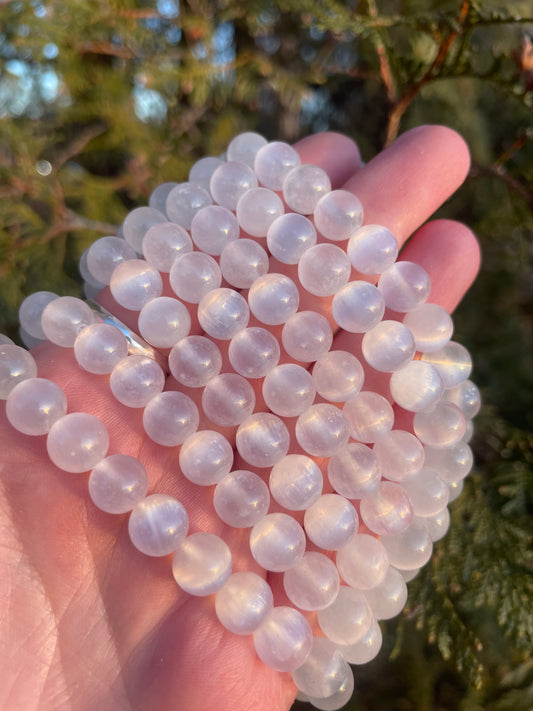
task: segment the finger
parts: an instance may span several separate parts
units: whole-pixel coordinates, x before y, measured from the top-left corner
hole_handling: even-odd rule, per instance
[[[358,147],[353,140],[344,135],[332,132],[326,132],[305,137],[293,146],[299,154],[302,164],[312,164],[322,168],[328,175],[332,184],[332,189],[337,189],[343,186],[361,167],[361,158]]]

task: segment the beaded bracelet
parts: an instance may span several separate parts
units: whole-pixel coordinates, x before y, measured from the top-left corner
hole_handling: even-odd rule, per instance
[[[51,461],[67,471],[90,471],[89,492],[96,505],[110,513],[130,513],[129,528],[132,543],[149,556],[174,553],[173,570],[177,583],[192,595],[216,594],[215,607],[222,625],[238,634],[253,634],[258,656],[275,670],[291,672],[298,688],[318,708],[339,709],[353,693],[353,676],[347,663],[364,664],[378,653],[382,635],[377,621],[399,614],[406,600],[406,583],[430,557],[433,543],[445,534],[450,520],[446,504],[456,496],[471,466],[471,420],[479,408],[479,392],[468,378],[472,364],[467,350],[450,340],[453,328],[449,315],[438,305],[425,303],[431,290],[427,273],[413,262],[395,262],[399,249],[395,237],[383,226],[362,224],[364,209],[354,194],[332,189],[326,173],[316,166],[300,165],[297,152],[285,143],[267,141],[256,134],[240,134],[228,146],[227,161],[206,157],[192,166],[189,183],[161,185],[152,192],[149,206],[134,209],[123,222],[122,237],[101,237],[87,251],[80,264],[89,296],[107,284],[119,305],[138,313],[139,334],[156,349],[169,348],[168,369],[181,386],[201,390],[201,404],[182,392],[165,390],[164,360],[117,320],[75,299],[41,291],[27,298],[20,308],[21,327],[34,338],[46,338],[63,347],[73,347],[79,366],[95,373],[110,373],[110,387],[120,403],[142,408],[146,434],[162,446],[180,446],[179,468],[192,483],[214,487],[214,508],[227,525],[250,529],[250,553],[266,571],[282,572],[284,588],[294,607],[275,607],[267,581],[254,573],[231,573],[231,552],[223,539],[210,533],[187,534],[188,514],[178,500],[158,493],[147,496],[148,477],[140,461],[127,455],[106,456],[109,438],[102,423],[85,413],[66,414],[66,400],[57,385],[37,377],[32,356],[12,344],[0,346],[0,388],[11,424],[25,434],[46,434]],[[390,397],[363,389],[365,369],[353,353],[333,349],[333,325],[362,337],[362,357],[373,369],[390,374]],[[331,315],[299,310],[299,289],[286,274],[269,273],[269,252],[279,263],[296,266],[301,288],[315,296],[331,297]],[[414,434],[395,428],[392,403],[414,414]],[[259,474],[246,470],[233,471],[233,444],[246,464],[269,473],[269,487]],[[269,412],[255,412],[255,394],[248,380],[262,378],[262,395]],[[212,430],[199,430],[199,406],[214,425],[232,428],[226,436]],[[317,611],[322,636],[314,636],[301,611]],[[220,373],[224,359],[215,341],[229,341],[227,360],[233,372]],[[281,344],[288,361],[279,365],[282,350],[270,327],[281,326]],[[324,476],[314,457],[326,460],[328,494],[323,494]],[[197,304],[198,333],[191,333],[191,305]],[[352,268],[364,278],[380,275],[376,286],[360,278],[350,282]],[[268,513],[271,495],[286,512]],[[282,418],[295,418],[293,448],[288,428]],[[177,299],[161,295],[166,278]],[[306,550],[306,536],[316,546],[330,554]],[[290,514],[304,510],[303,528]],[[404,319],[382,319],[387,308]],[[359,515],[370,533],[358,533]],[[347,253],[334,243],[347,241]],[[328,241],[317,243],[317,231]]]

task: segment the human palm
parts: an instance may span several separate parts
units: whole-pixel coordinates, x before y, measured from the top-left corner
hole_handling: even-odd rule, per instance
[[[87,495],[86,476],[59,471],[47,457],[44,437],[28,438],[12,430],[2,411],[0,422],[0,660],[0,708],[4,711],[149,711],[153,710],[282,711],[290,708],[296,691],[289,674],[272,671],[257,659],[251,637],[239,637],[224,630],[216,618],[212,598],[190,597],[173,582],[168,557],[150,558],[137,551],[129,541],[126,516],[110,516],[96,509]],[[472,281],[480,263],[477,244],[467,227],[442,219],[422,225],[463,181],[469,164],[467,148],[456,134],[442,127],[422,127],[409,132],[363,168],[356,147],[347,138],[333,134],[318,134],[297,144],[303,162],[318,164],[329,173],[334,188],[344,187],[355,192],[364,204],[366,224],[383,224],[393,231],[401,245],[412,236],[402,255],[426,268],[433,282],[430,300],[452,311]],[[34,352],[40,376],[52,379],[66,391],[70,411],[90,412],[100,418],[110,431],[111,453],[137,455],[149,471],[151,491],[172,494],[182,502],[189,513],[190,531],[208,530],[221,536],[232,549],[233,570],[260,570],[249,553],[248,530],[229,528],[218,519],[213,509],[211,488],[194,486],[179,473],[176,449],[157,446],[143,433],[142,412],[121,406],[111,395],[106,376],[90,375],[79,368],[70,350],[43,343]],[[359,352],[360,336],[338,331],[333,347]],[[330,299],[321,299],[302,292],[301,308],[312,308],[328,315]],[[108,294],[101,297],[108,309],[135,328],[134,316],[116,306]],[[383,379],[368,371],[364,389],[380,389]],[[268,574],[278,603],[283,601],[279,574]],[[293,273],[293,268],[276,263],[273,271]],[[178,384],[170,377],[166,387],[177,390]]]

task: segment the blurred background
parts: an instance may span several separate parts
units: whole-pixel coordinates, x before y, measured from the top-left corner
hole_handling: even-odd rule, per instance
[[[18,340],[17,309],[24,296],[39,289],[80,296],[82,288],[76,265],[81,254],[97,237],[114,233],[130,208],[146,203],[151,190],[162,181],[186,181],[191,164],[204,155],[219,155],[236,132],[250,130],[291,142],[310,133],[327,129],[344,132],[356,140],[366,162],[405,129],[427,122],[444,123],[463,134],[472,152],[472,167],[465,185],[438,214],[465,222],[479,237],[483,255],[482,273],[455,316],[457,339],[473,352],[474,376],[484,400],[472,445],[477,463],[452,511],[452,527],[447,537],[436,545],[432,560],[410,584],[409,603],[399,619],[384,624],[385,645],[378,659],[356,670],[356,692],[348,708],[363,711],[530,711],[533,707],[533,47],[533,8],[528,1],[324,0],[150,0],[0,0],[0,331]]]

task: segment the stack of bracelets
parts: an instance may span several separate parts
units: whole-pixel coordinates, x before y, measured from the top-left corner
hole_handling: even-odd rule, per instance
[[[446,533],[449,523],[447,504],[459,495],[471,465],[472,420],[480,406],[479,391],[469,379],[471,360],[466,348],[452,341],[453,321],[441,305],[427,303],[431,285],[425,269],[410,261],[397,261],[398,242],[385,226],[363,224],[363,205],[350,191],[332,190],[329,178],[320,167],[300,164],[298,153],[286,143],[268,141],[253,132],[232,139],[224,159],[209,157],[199,160],[190,170],[190,182],[162,184],[153,191],[149,205],[130,211],[119,235],[99,238],[83,255],[80,266],[89,301],[39,291],[27,298],[20,307],[21,328],[27,339],[44,339],[73,350],[80,368],[95,374],[110,374],[109,385],[118,402],[131,408],[142,408],[145,434],[162,447],[174,447],[181,474],[198,486],[213,487],[214,509],[226,526],[249,529],[250,553],[265,573],[232,572],[232,553],[224,538],[203,530],[188,535],[188,514],[180,500],[161,493],[148,493],[148,475],[140,459],[124,454],[107,455],[110,439],[105,425],[91,414],[68,411],[65,395],[54,382],[38,377],[33,355],[2,336],[0,342],[0,392],[11,425],[24,435],[45,436],[52,464],[67,472],[89,472],[89,495],[96,506],[111,514],[129,514],[128,529],[133,546],[148,556],[173,556],[172,572],[178,586],[191,595],[213,596],[217,617],[225,628],[239,635],[252,635],[258,657],[272,669],[290,673],[302,697],[319,709],[339,709],[350,699],[354,685],[350,664],[363,664],[374,658],[382,645],[379,621],[397,616],[407,600],[406,584],[430,558],[433,544]],[[108,284],[116,303],[138,315],[138,337],[91,299]],[[332,348],[336,328],[360,337],[360,355]],[[292,605],[275,605],[266,572],[283,574],[283,588]],[[306,291],[325,307],[321,312],[297,309]],[[364,369],[373,371],[380,393],[365,388]],[[293,276],[269,272],[270,256],[285,266]],[[257,409],[252,379],[261,384],[264,403]],[[395,421],[407,421],[406,411],[412,415],[412,431],[394,428]],[[185,392],[164,389],[169,372]],[[233,469],[234,449],[250,469]],[[225,432],[198,428],[201,417]],[[314,635],[306,614],[315,612],[319,624]],[[175,296],[161,296],[165,281]]]

